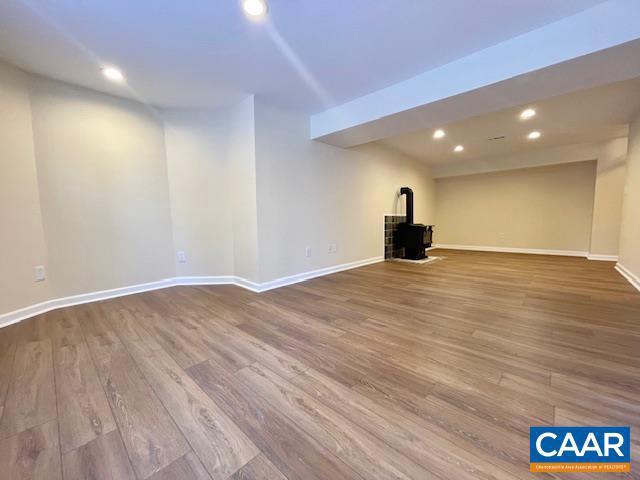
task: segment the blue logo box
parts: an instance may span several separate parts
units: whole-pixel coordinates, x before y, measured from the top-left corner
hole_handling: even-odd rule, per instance
[[[530,427],[530,463],[562,463],[571,464],[614,463],[630,463],[630,427]]]

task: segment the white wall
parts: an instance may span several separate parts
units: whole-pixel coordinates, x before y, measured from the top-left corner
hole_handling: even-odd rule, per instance
[[[590,249],[590,255],[600,255],[608,257],[616,257],[618,253],[622,212],[623,195],[626,169],[627,143],[627,138],[613,140],[601,146],[598,157],[594,201]]]
[[[140,104],[37,77],[31,77],[30,91],[33,120],[33,131],[43,222],[48,251],[48,278],[54,298],[148,282],[173,276],[175,270],[170,256],[173,252],[163,129],[160,118]]]
[[[273,108],[250,97],[236,105],[209,112],[170,109],[158,112],[141,104],[24,73],[0,63],[1,139],[7,149],[2,161],[0,220],[7,226],[0,234],[3,270],[0,315],[41,301],[156,281],[175,276],[235,276],[258,282],[383,255],[383,214],[405,211],[397,195],[400,187],[407,184],[416,191],[416,221],[433,222],[433,184],[426,166],[375,146],[347,150],[308,140],[308,117]],[[34,283],[33,266],[42,264],[48,269],[46,282]],[[186,251],[187,263],[176,263],[176,250]],[[338,252],[328,253],[328,243],[336,243]],[[312,249],[311,257],[304,256],[307,245]]]
[[[596,161],[589,161],[473,175],[436,179],[436,194],[437,214],[435,240],[437,244],[555,250],[585,252],[589,251],[596,170]]]
[[[630,126],[626,176],[622,214],[622,222],[620,234],[619,263],[636,278],[637,285],[640,285],[640,114]]]
[[[404,211],[404,200],[398,201],[399,188],[406,185],[413,188],[415,195],[415,222],[432,223],[434,218],[433,185],[428,168],[424,165],[373,145],[348,150],[309,140],[309,124],[304,116],[276,108],[258,100],[255,113],[259,243],[261,281],[268,280],[325,267],[383,255],[383,214]],[[328,253],[328,243],[337,244],[337,253]],[[307,258],[304,253],[307,246],[311,247],[311,257]]]
[[[229,177],[228,152],[230,147],[231,125],[229,119],[233,112],[231,107],[213,111],[167,110],[163,112],[171,206],[173,237],[176,251],[181,250],[187,253],[187,263],[176,263],[177,276],[234,275],[233,234],[231,192]]]
[[[308,140],[308,120],[300,114],[283,111],[249,97],[240,104],[213,112],[168,110],[164,113],[174,241],[177,250],[187,251],[187,264],[177,264],[178,275],[235,275],[254,282],[262,282],[319,268],[380,256],[383,248],[382,215],[404,210],[404,201],[398,203],[397,190],[406,183],[416,189],[416,219],[433,220],[433,188],[427,167],[375,146],[360,147],[356,150],[347,150]],[[328,254],[328,243],[337,243],[338,252]],[[307,245],[313,250],[310,258],[305,255]]]
[[[607,215],[617,191],[607,166],[615,164],[615,148],[605,148],[612,162],[601,162],[595,199],[596,215],[591,223],[596,178],[595,161],[496,173],[439,179],[437,189],[427,166],[376,145],[345,149],[309,140],[309,119],[299,113],[282,110],[253,97],[215,112],[167,110],[160,114],[140,104],[30,75],[0,64],[0,140],[8,153],[2,156],[0,220],[7,227],[0,232],[2,268],[0,313],[49,299],[149,282],[175,276],[206,276],[237,275],[255,283],[383,255],[383,214],[405,212],[397,191],[406,184],[414,189],[417,222],[436,223],[435,242],[444,243],[587,251],[593,245],[603,245],[597,253],[610,252],[616,219]],[[635,196],[629,201],[635,170],[629,169],[625,207],[625,229],[621,238],[621,261],[635,266]],[[33,265],[46,264],[49,275],[45,283],[33,282]],[[175,250],[185,250],[188,263],[176,264]],[[639,129],[636,121],[631,150],[637,153]],[[328,253],[328,244],[336,244],[337,252]],[[591,146],[582,153],[591,156]]]
[[[49,282],[34,283],[33,266],[46,264],[46,251],[40,206],[35,157],[32,135],[32,124],[26,74],[0,62],[0,144],[1,148],[0,161],[0,313],[23,307],[46,300],[49,296]]]
[[[258,281],[257,218],[253,96],[250,96],[240,103],[211,111],[168,109],[163,112],[165,131],[173,233],[175,248],[186,253],[187,259],[186,263],[175,262],[178,276],[226,276],[235,275],[251,281]]]
[[[52,299],[151,282],[175,276],[166,156],[162,121],[154,111],[138,103],[27,74],[0,62],[0,143],[2,147],[0,185],[0,258],[1,262],[0,315]],[[44,264],[48,273],[44,282],[35,282],[33,267]]]
[[[519,170],[531,167],[539,167],[574,163],[597,159],[597,166],[590,237],[588,248],[579,251],[588,251],[590,255],[614,260],[618,253],[626,164],[627,138],[619,138],[600,144],[580,144],[541,149],[501,157],[446,163],[433,168],[433,173],[439,185],[461,185],[463,183],[454,181],[440,183],[441,178],[470,176],[467,182],[474,178],[486,178],[476,174]],[[523,238],[518,238],[516,232],[511,232],[511,240],[507,240],[507,233],[500,222],[496,225],[490,220],[486,225],[485,239],[481,239],[479,235],[463,234],[462,222],[455,221],[448,204],[438,203],[438,243],[450,243],[461,244],[463,235],[467,242],[480,242],[481,246],[495,246],[528,248],[542,248],[538,242],[528,247],[521,247],[528,242]],[[502,202],[508,205],[512,202],[505,197]],[[581,238],[587,238],[586,233],[581,229]],[[576,245],[585,243],[574,241]],[[483,218],[487,213],[481,212]],[[539,171],[532,168],[531,172]],[[454,234],[454,228],[459,230]],[[528,209],[521,209],[526,213]]]
[[[258,211],[256,187],[257,179],[256,162],[254,97],[251,96],[235,107],[229,118],[231,132],[228,159],[230,176],[229,181],[231,192],[229,206],[232,211],[234,272],[236,276],[255,282],[259,281],[258,220]]]

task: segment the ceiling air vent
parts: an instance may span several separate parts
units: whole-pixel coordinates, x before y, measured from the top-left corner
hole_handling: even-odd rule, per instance
[[[505,138],[505,137],[503,134],[502,136],[498,136],[490,138],[487,140],[490,141],[501,140]]]

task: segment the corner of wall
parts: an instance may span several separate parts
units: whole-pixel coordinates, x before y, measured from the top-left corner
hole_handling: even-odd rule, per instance
[[[635,278],[640,278],[640,111],[629,127],[628,151],[627,156],[626,171],[621,218],[619,252],[619,264],[627,272]]]
[[[610,140],[602,144],[599,149],[595,183],[589,258],[596,259],[611,258],[617,258],[619,251],[619,244],[626,165],[627,147],[627,137]]]
[[[229,165],[230,202],[232,206],[233,252],[234,275],[242,278],[251,282],[259,282],[260,274],[258,239],[258,207],[256,189],[257,180],[256,151],[256,128],[255,95],[250,95],[236,106],[231,116],[231,129],[229,147],[227,154]]]
[[[4,228],[0,229],[0,242],[3,246],[0,258],[4,270],[0,282],[0,313],[43,301],[51,297],[53,288],[50,279],[43,282],[34,282],[33,267],[39,265],[47,265],[47,252],[45,234],[43,223],[34,139],[32,108],[28,85],[28,74],[8,64],[0,62],[0,143],[3,147],[0,163],[0,221]]]

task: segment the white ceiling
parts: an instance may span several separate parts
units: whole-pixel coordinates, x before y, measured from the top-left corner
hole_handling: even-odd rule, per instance
[[[91,0],[8,0],[0,2],[0,57],[27,70],[94,89],[136,98],[160,106],[211,106],[232,102],[252,93],[265,95],[284,105],[314,113],[374,91],[528,31],[594,6],[602,0],[292,0],[269,0],[270,10],[266,22],[249,22],[239,9],[239,0]],[[123,68],[128,79],[126,87],[109,84],[100,76],[99,67],[107,62]]]
[[[444,139],[436,140],[432,137],[433,129],[422,130],[378,141],[387,147],[411,157],[422,160],[432,165],[502,156],[514,153],[571,144],[599,142],[627,135],[627,124],[640,109],[640,79],[635,79],[581,91],[472,118],[442,126],[446,133]],[[527,107],[535,108],[537,115],[526,121],[519,118],[520,111]],[[527,134],[535,129],[543,134],[538,140],[532,141],[526,138]],[[453,153],[453,147],[459,144],[464,145],[464,153]],[[488,140],[502,135],[504,139]]]

